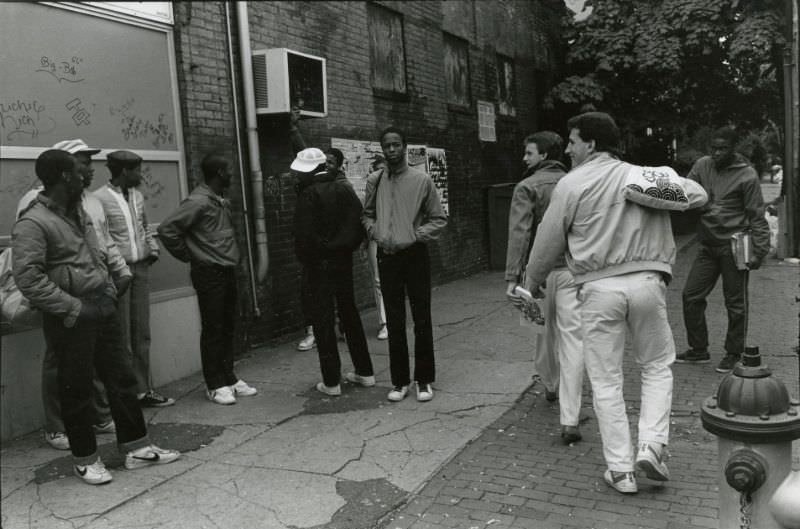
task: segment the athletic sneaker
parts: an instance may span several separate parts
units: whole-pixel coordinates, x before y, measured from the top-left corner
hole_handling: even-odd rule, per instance
[[[646,476],[650,479],[658,481],[669,481],[669,471],[663,460],[662,446],[657,443],[640,442],[636,459],[635,468],[644,472]]]
[[[175,450],[163,449],[154,445],[150,445],[127,453],[124,464],[125,468],[130,470],[142,468],[148,466],[166,464],[170,463],[178,459],[181,454]]]
[[[313,333],[313,327],[306,327],[306,334],[305,338],[298,343],[296,348],[300,351],[307,351],[313,349],[316,345],[315,337]]]
[[[408,386],[407,385],[403,386],[396,386],[388,393],[387,397],[389,401],[398,402],[403,400],[407,396],[408,392]]]
[[[151,389],[138,398],[141,407],[167,407],[175,404],[175,400],[164,396]]]
[[[257,389],[249,385],[245,382],[243,380],[239,379],[234,385],[230,386],[231,389],[236,396],[253,396],[259,393]]]
[[[705,364],[710,362],[710,355],[707,349],[696,349],[690,348],[683,353],[676,355],[676,363]]]
[[[85,482],[92,485],[99,485],[112,481],[112,476],[108,471],[100,458],[98,458],[94,463],[87,465],[82,465],[74,464],[73,469],[74,473]]]
[[[325,385],[323,381],[316,384],[316,390],[320,392],[329,396],[340,396],[342,392],[341,391],[341,387],[339,384],[330,387]]]
[[[420,402],[426,402],[432,400],[434,395],[431,385],[427,383],[421,384],[417,382],[417,400]]]
[[[233,390],[228,386],[223,386],[212,390],[208,390],[207,395],[208,399],[215,403],[223,405],[232,405],[236,403],[236,399]]]
[[[375,386],[376,383],[374,375],[368,376],[362,376],[352,372],[348,372],[344,374],[344,379],[349,382],[355,384],[360,385],[364,387],[370,387]]]
[[[604,474],[604,479],[607,484],[622,494],[633,494],[638,492],[638,489],[635,476],[633,472],[618,472],[607,469]]]
[[[69,441],[67,437],[64,432],[45,432],[45,439],[50,446],[55,449],[60,450],[70,450],[70,446]]]
[[[578,425],[572,426],[562,425],[561,430],[561,437],[564,444],[569,445],[576,442],[582,440],[582,436],[579,429]]]
[[[715,369],[719,373],[727,373],[733,370],[733,369],[740,360],[740,355],[732,354],[726,354]]]

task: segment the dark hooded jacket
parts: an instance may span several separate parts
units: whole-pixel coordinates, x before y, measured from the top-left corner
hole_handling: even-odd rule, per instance
[[[364,239],[364,233],[360,221],[362,205],[351,186],[347,182],[337,181],[336,176],[323,171],[301,175],[298,187],[298,194],[294,220],[295,251],[298,259],[305,266],[319,264],[323,261],[338,258],[348,258]]]

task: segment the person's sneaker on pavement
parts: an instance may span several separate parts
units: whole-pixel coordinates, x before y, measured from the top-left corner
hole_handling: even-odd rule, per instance
[[[669,481],[669,471],[666,465],[663,461],[663,447],[660,443],[648,442],[640,442],[636,459],[635,468],[644,472],[648,478],[657,481]]]
[[[68,439],[64,432],[45,432],[45,439],[48,444],[53,448],[59,450],[69,450],[70,448],[69,440]]]
[[[349,382],[355,384],[360,385],[364,387],[370,387],[375,386],[376,383],[374,375],[369,376],[365,376],[359,375],[353,372],[348,372],[344,374],[344,379]]]
[[[342,394],[341,387],[338,383],[336,386],[325,386],[324,382],[320,382],[315,385],[316,390],[326,395],[331,396],[339,396]]]
[[[388,393],[387,398],[389,401],[396,402],[402,401],[406,397],[408,393],[408,385],[404,386],[396,386]]]
[[[432,400],[434,395],[433,390],[431,384],[427,383],[419,384],[421,383],[417,382],[417,401],[422,402],[426,402]]]
[[[724,356],[718,365],[715,370],[719,373],[727,373],[733,370],[733,369],[740,359],[740,355],[732,354],[729,353]]]
[[[207,396],[210,401],[222,405],[232,405],[236,403],[236,399],[233,390],[227,386],[224,386],[207,391]]]
[[[548,402],[554,402],[559,399],[558,398],[558,392],[555,390],[550,390],[546,388],[545,391],[545,397]]]
[[[316,345],[315,338],[313,332],[313,327],[306,327],[306,335],[297,345],[297,350],[302,351],[307,351],[313,349]]]
[[[607,469],[604,474],[604,479],[607,484],[622,494],[633,494],[638,492],[638,489],[634,473],[632,472],[618,472]]]
[[[175,404],[175,400],[164,396],[151,389],[138,397],[139,402],[141,407],[167,407]]]
[[[93,463],[86,465],[73,464],[73,470],[75,474],[85,482],[92,485],[98,485],[107,483],[112,481],[112,475],[108,471],[99,456],[98,459]]]
[[[125,459],[124,467],[129,470],[142,468],[148,466],[166,464],[170,463],[178,459],[181,455],[179,451],[168,449],[164,449],[152,444],[127,453]]]
[[[115,433],[116,429],[115,424],[113,420],[108,421],[94,424],[93,427],[94,431],[99,434],[106,434]]]
[[[387,340],[388,338],[388,329],[385,323],[384,325],[382,325],[377,334],[377,339],[380,340]]]
[[[561,437],[563,442],[568,445],[582,440],[582,436],[580,432],[579,428],[576,424],[576,426],[561,426]]]
[[[705,364],[710,362],[710,355],[707,349],[697,349],[689,348],[684,352],[676,355],[675,363],[682,363]]]
[[[240,378],[236,383],[231,386],[230,387],[235,395],[236,396],[255,396],[259,391],[242,380]]]

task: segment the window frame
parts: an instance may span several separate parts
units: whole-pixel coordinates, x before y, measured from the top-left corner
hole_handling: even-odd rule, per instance
[[[374,94],[379,96],[403,99],[408,98],[408,80],[405,27],[403,14],[370,1],[367,5],[367,14],[370,66],[370,85]],[[390,55],[379,57],[377,52],[386,50],[377,50],[375,42],[379,39],[374,32],[380,27],[386,27],[387,25],[376,24],[381,19],[390,20],[391,30],[397,29],[399,33],[400,56],[396,62]],[[377,74],[379,67],[391,72],[392,79],[391,86],[387,83],[379,83],[383,79]],[[397,67],[391,68],[394,62],[402,63],[399,69]],[[396,41],[390,45],[397,45]]]

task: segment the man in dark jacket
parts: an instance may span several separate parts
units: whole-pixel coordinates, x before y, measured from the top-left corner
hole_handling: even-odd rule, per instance
[[[58,383],[61,413],[73,458],[73,472],[86,483],[97,485],[111,481],[112,477],[98,456],[93,424],[95,416],[92,406],[93,376],[96,371],[107,390],[119,448],[126,453],[125,468],[132,469],[171,462],[179,458],[179,452],[160,448],[151,444],[136,392],[136,381],[122,343],[119,318],[116,307],[117,299],[127,288],[131,280],[128,268],[112,269],[108,247],[99,239],[91,218],[81,206],[84,172],[89,169],[68,152],[52,149],[41,154],[36,161],[36,173],[45,187],[33,204],[23,212],[12,231],[13,263],[14,278],[21,292],[43,315],[43,330],[48,346],[53,348],[58,364]]]
[[[360,220],[362,206],[349,183],[337,181],[337,174],[326,171],[326,155],[317,148],[308,148],[299,152],[290,167],[299,181],[294,223],[295,247],[298,259],[308,272],[309,285],[314,303],[312,310],[313,331],[316,340],[323,380],[315,386],[317,390],[327,395],[336,396],[341,395],[340,378],[341,366],[335,333],[334,300],[340,316],[355,372],[344,374],[348,381],[364,386],[372,386],[376,383],[362,323],[354,301],[352,266],[352,252],[360,245],[364,238]]]
[[[534,367],[545,387],[547,401],[560,400],[561,438],[567,445],[582,439],[578,428],[584,368],[582,348],[580,311],[577,296],[578,288],[566,266],[565,258],[561,257],[552,272],[548,275],[546,286],[547,295],[542,302],[546,328],[545,333],[537,335],[534,354]],[[506,296],[516,305],[522,301],[514,291],[515,287],[524,283],[524,273],[537,228],[547,210],[553,189],[565,173],[565,167],[559,160],[563,151],[563,141],[558,134],[548,131],[541,131],[527,137],[524,142],[525,152],[523,160],[528,167],[525,178],[515,186],[509,214],[509,233],[505,279],[507,283]]]
[[[731,248],[731,236],[740,232],[750,232],[752,256],[747,269],[756,270],[769,250],[769,227],[764,215],[765,207],[757,173],[746,159],[735,151],[736,133],[731,127],[724,127],[714,132],[711,142],[711,155],[699,158],[686,177],[698,182],[708,193],[709,201],[702,211],[698,233],[700,243],[697,255],[686,281],[683,293],[683,309],[689,349],[675,358],[678,363],[710,363],[708,348],[708,332],[705,315],[706,299],[714,288],[718,278],[722,276],[723,292],[728,315],[728,326],[725,344],[726,354],[715,369],[722,374],[731,371],[744,351],[747,320],[746,292],[748,272],[737,268]]]

